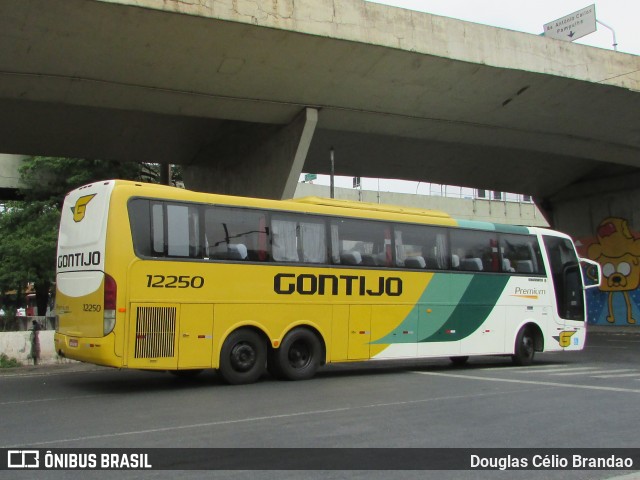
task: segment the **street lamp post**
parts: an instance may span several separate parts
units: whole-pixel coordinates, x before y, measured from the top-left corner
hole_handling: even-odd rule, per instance
[[[330,198],[335,198],[334,182],[335,170],[334,150],[333,145],[330,149],[330,162],[331,166],[330,171]]]

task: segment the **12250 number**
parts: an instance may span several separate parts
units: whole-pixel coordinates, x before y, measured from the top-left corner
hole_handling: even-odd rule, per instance
[[[205,282],[204,278],[200,276],[186,276],[166,275],[168,276],[160,275],[147,275],[147,288],[193,288],[198,289],[203,287]]]

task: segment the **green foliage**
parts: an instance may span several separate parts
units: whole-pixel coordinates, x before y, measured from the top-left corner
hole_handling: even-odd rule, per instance
[[[24,289],[28,282],[35,282],[37,296],[39,287],[43,295],[48,295],[48,290],[54,278],[57,231],[60,215],[56,206],[46,202],[38,201],[29,202],[10,202],[0,217],[0,256],[3,260],[0,264],[0,289],[4,291],[13,289],[20,290]],[[46,309],[47,296],[40,304]]]
[[[0,354],[0,368],[11,368],[21,366],[21,363],[16,359],[12,357],[11,358],[9,357],[5,354]]]
[[[10,311],[6,310],[4,315],[0,315],[0,332],[15,331],[19,329],[18,320],[16,316],[14,311]]]
[[[18,360],[12,357],[11,358],[6,355],[7,354],[2,353],[1,355],[0,353],[0,368],[9,368],[18,367],[22,365]]]
[[[22,193],[27,201],[36,200],[58,205],[60,207],[66,194],[77,187],[97,181],[117,178],[144,181],[154,181],[157,174],[143,164],[127,162],[123,162],[69,158],[41,157],[30,157],[25,160],[20,170],[21,178],[25,185]]]
[[[61,207],[66,194],[77,187],[94,182],[116,178],[150,182],[157,181],[159,169],[158,165],[98,160],[45,157],[30,157],[25,160],[20,171],[21,179],[25,186],[21,191],[24,201],[9,202],[0,208],[0,291],[15,290],[22,291],[29,281],[34,283],[39,312],[45,312],[49,291],[55,276],[55,266],[57,235]]]

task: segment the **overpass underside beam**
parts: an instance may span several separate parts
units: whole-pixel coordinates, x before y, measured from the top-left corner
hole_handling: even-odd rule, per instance
[[[189,189],[214,193],[276,199],[292,198],[308,152],[318,122],[318,110],[306,107],[290,124],[280,128],[266,127],[246,127],[240,131],[227,131],[224,136],[204,150],[192,164],[184,167],[185,186]],[[248,130],[252,132],[250,141],[245,135]]]

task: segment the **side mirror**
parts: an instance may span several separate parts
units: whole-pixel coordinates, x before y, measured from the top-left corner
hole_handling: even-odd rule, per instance
[[[590,259],[580,258],[579,260],[582,268],[583,274],[584,289],[590,289],[595,288],[600,286],[602,276],[601,272],[601,268],[600,264]]]

